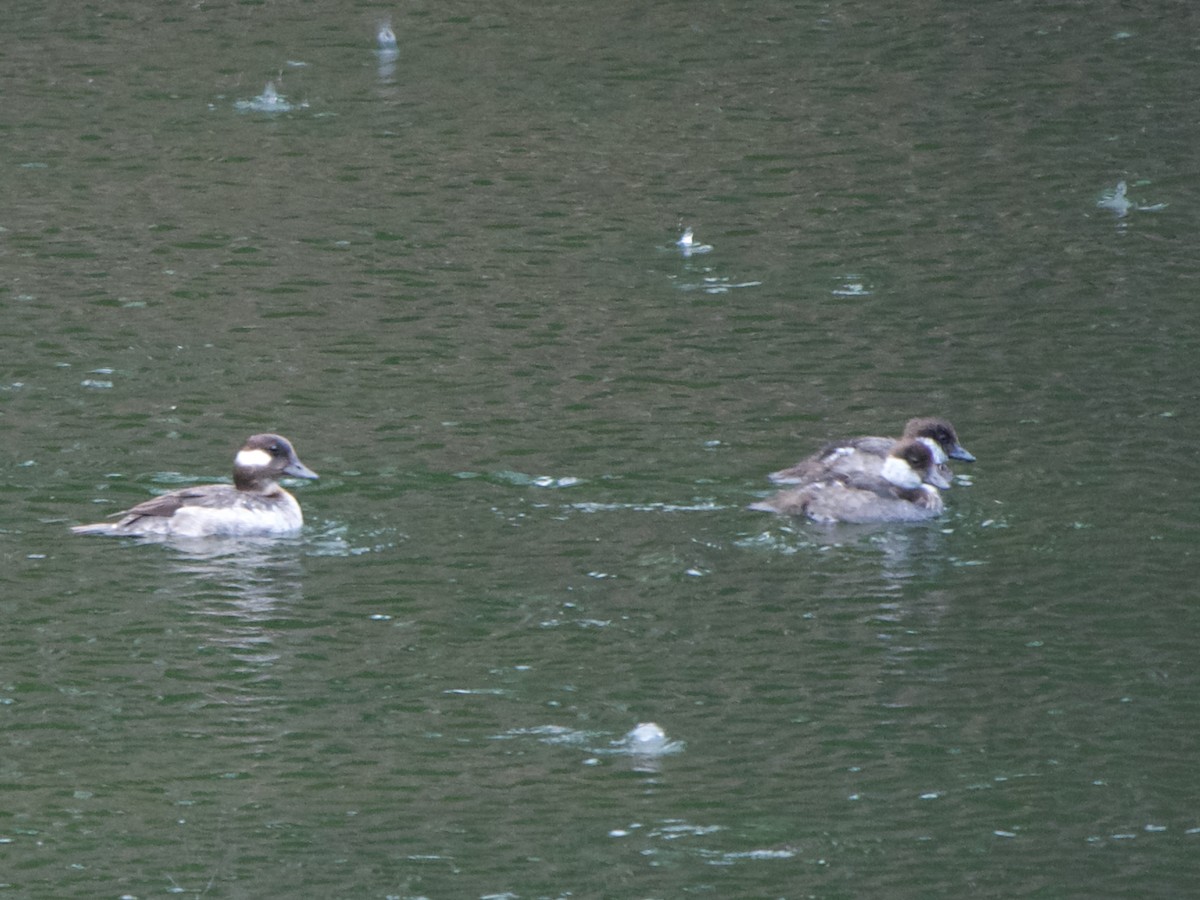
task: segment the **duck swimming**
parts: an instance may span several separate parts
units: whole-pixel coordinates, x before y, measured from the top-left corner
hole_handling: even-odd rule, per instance
[[[802,484],[841,475],[860,473],[878,476],[896,440],[888,437],[862,436],[828,443],[818,452],[788,468],[771,473],[768,478],[776,484]],[[953,473],[946,464],[949,458],[972,463],[977,458],[961,445],[953,425],[945,419],[936,417],[921,417],[908,420],[900,440],[917,440],[928,446],[933,455],[935,466],[924,480],[935,487],[944,489],[950,487]]]
[[[278,434],[258,434],[249,438],[234,457],[233,484],[204,484],[172,491],[145,501],[120,514],[116,522],[76,526],[71,529],[75,534],[130,535],[170,535],[182,537],[227,536],[279,536],[298,532],[303,524],[301,509],[295,498],[278,484],[278,479],[285,476],[315,480],[319,476],[300,461],[291,443]]]
[[[693,255],[711,252],[713,248],[711,245],[700,243],[695,240],[693,228],[689,226],[684,231],[680,238],[675,241],[675,244],[679,249],[685,258]]]
[[[817,523],[876,523],[924,521],[940,515],[944,508],[939,490],[929,482],[931,471],[937,467],[933,450],[919,439],[909,438],[894,442],[876,475],[860,470],[847,473],[830,473],[827,477],[784,490],[764,500],[751,504],[749,508],[783,515],[804,516]]]

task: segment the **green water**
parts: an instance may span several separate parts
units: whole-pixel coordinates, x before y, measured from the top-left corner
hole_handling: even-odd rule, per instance
[[[886,4],[347,5],[321,1],[294,7],[254,3],[15,5],[1,55],[0,252],[0,609],[0,896],[41,897],[1185,897],[1200,877],[1196,758],[1195,470],[1197,373],[1194,24],[1184,5]],[[770,487],[763,477],[839,435],[896,432],[915,414],[948,415],[979,462],[959,468],[943,520],[904,529],[819,528],[745,510]],[[242,439],[264,429],[285,433],[322,480],[295,487],[309,524],[294,541],[165,545],[72,537],[67,530],[178,484],[224,477]],[[665,729],[673,753],[628,754],[621,737],[647,720]],[[238,110],[271,80],[296,109],[274,114]],[[1122,178],[1140,209],[1120,218],[1095,203]],[[401,41],[394,64],[375,54],[372,34],[388,15]],[[672,245],[687,224],[713,251],[684,258]]]

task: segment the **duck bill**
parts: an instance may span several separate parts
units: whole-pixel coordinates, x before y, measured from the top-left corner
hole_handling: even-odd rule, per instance
[[[320,478],[317,474],[298,460],[293,460],[283,471],[286,475],[297,478],[314,480]]]
[[[947,466],[934,464],[928,471],[925,478],[925,482],[939,489],[950,489],[951,483],[952,474]]]
[[[955,444],[946,454],[951,458],[965,462],[972,462],[976,461],[976,457],[959,444]]]

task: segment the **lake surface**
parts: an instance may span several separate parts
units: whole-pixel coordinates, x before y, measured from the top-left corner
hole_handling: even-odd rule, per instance
[[[1,65],[0,223],[0,492],[0,897],[66,897],[1184,897],[1200,879],[1196,448],[1200,439],[1196,13],[1185,3],[376,4],[127,3],[10,5]],[[947,415],[979,462],[959,467],[943,519],[913,528],[820,527],[748,511],[774,471],[841,435],[897,433],[910,415]],[[67,530],[177,486],[225,478],[242,439],[264,429],[285,433],[322,480],[294,487],[308,520],[302,537],[272,542],[147,543],[71,536]],[[396,57],[375,50],[374,32],[388,18],[400,38]],[[711,251],[684,255],[673,243],[688,225]],[[666,734],[654,747],[625,738],[648,721]]]

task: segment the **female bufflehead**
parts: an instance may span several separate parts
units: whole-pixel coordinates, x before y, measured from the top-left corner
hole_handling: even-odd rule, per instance
[[[833,475],[782,491],[771,497],[751,505],[751,509],[787,515],[803,515],[818,523],[872,523],[921,521],[939,516],[944,509],[939,490],[928,482],[929,472],[936,467],[932,450],[920,439],[904,439],[894,443],[876,475],[860,472]]]
[[[319,476],[301,463],[288,439],[275,434],[258,434],[249,438],[234,459],[233,484],[205,484],[173,491],[150,499],[122,513],[116,522],[77,526],[70,529],[77,534],[133,535],[171,535],[183,537],[273,535],[283,535],[297,532],[304,523],[300,507],[292,495],[278,485],[277,479],[283,476],[316,480]]]
[[[788,468],[771,473],[768,478],[776,484],[803,484],[826,479],[833,476],[860,473],[878,476],[896,439],[884,437],[864,436],[829,443],[815,454]],[[960,444],[954,428],[946,419],[932,417],[910,419],[900,440],[917,440],[929,447],[933,454],[935,465],[926,481],[938,488],[949,488],[953,474],[946,464],[948,457],[970,463],[976,458]]]

